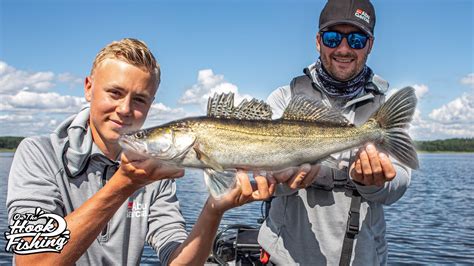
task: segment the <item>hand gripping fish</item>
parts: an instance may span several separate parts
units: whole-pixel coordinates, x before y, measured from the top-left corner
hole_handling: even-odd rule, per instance
[[[302,96],[297,96],[292,99],[280,119],[272,120],[270,106],[263,102],[255,99],[250,101],[244,100],[239,106],[234,107],[233,94],[216,95],[208,100],[207,116],[186,118],[170,122],[160,126],[141,130],[121,136],[119,142],[123,148],[139,154],[159,159],[179,166],[204,169],[206,183],[211,194],[218,198],[234,187],[236,180],[235,175],[236,169],[273,171],[306,163],[322,163],[331,159],[331,154],[361,146],[369,142],[373,143],[402,163],[413,169],[417,169],[420,165],[411,139],[406,131],[415,111],[417,100],[413,88],[407,87],[398,91],[383,104],[371,117],[367,122],[359,127],[350,124],[340,112],[326,106],[321,102]]]

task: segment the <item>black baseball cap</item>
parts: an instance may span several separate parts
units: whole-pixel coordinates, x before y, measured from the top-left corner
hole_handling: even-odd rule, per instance
[[[319,29],[320,31],[331,26],[342,24],[349,24],[358,27],[370,36],[373,36],[374,32],[375,22],[376,20],[374,7],[369,0],[329,0],[322,11],[319,20]]]

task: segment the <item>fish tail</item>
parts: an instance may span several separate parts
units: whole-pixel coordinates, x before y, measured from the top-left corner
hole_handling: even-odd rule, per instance
[[[380,126],[384,131],[384,136],[381,145],[382,149],[386,150],[390,155],[394,156],[397,160],[413,169],[419,169],[419,163],[414,145],[412,140],[406,131],[411,121],[415,111],[417,100],[414,88],[410,87],[405,87],[394,94],[384,103],[372,117],[372,119],[377,121]]]

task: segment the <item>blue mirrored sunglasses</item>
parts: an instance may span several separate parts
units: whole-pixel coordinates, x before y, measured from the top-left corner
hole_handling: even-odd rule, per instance
[[[362,49],[366,46],[369,36],[363,33],[359,32],[352,32],[347,34],[334,31],[325,31],[321,33],[322,41],[324,45],[330,48],[337,48],[345,37],[349,46],[353,49]]]

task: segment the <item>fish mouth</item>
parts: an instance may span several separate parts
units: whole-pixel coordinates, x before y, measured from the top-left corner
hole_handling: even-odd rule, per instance
[[[137,142],[132,136],[128,135],[121,135],[119,139],[119,143],[122,148],[139,153],[147,154],[147,149],[146,144],[141,142]]]

